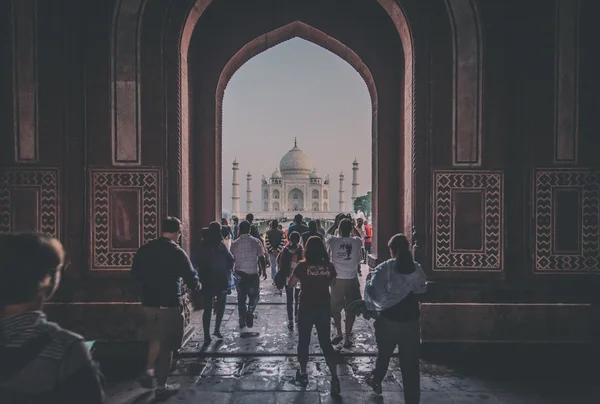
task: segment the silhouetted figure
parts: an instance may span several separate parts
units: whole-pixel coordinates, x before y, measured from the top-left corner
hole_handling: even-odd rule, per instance
[[[54,323],[48,322],[42,310],[44,302],[50,299],[60,283],[65,254],[61,242],[48,236],[29,234],[0,235],[0,403],[14,404],[77,403],[99,404],[103,402],[103,393],[100,374],[81,336],[66,330]]]
[[[187,254],[178,244],[182,231],[182,225],[180,220],[174,217],[167,217],[162,224],[162,236],[150,241],[139,249],[134,258],[131,270],[134,277],[142,285],[142,297],[141,302],[144,307],[147,319],[147,332],[149,339],[149,348],[146,371],[140,381],[143,386],[152,387],[155,374],[157,379],[156,399],[162,400],[177,393],[180,385],[166,383],[172,360],[173,352],[181,347],[184,328],[183,305],[183,290],[182,279],[196,298],[200,289],[200,284],[198,276]]]
[[[427,289],[426,277],[420,265],[413,261],[408,240],[403,234],[397,234],[390,239],[388,244],[392,258],[376,267],[374,271],[369,274],[365,288],[365,303],[368,311],[377,311],[379,315],[375,322],[375,335],[378,347],[378,353],[373,376],[369,383],[376,393],[382,394],[382,381],[388,369],[390,359],[397,345],[403,382],[404,397],[407,404],[417,404],[420,400],[420,379],[419,362],[420,340],[420,326],[419,322],[420,314],[418,295],[425,293]]]
[[[300,239],[300,234],[294,231],[289,238],[289,243],[282,251],[277,258],[279,265],[279,270],[285,272],[286,276],[286,297],[288,321],[288,330],[293,331],[294,319],[297,324],[298,318],[298,299],[300,288],[300,281],[294,286],[289,285],[289,279],[297,265],[303,258],[303,251],[302,246],[299,245]]]
[[[330,333],[331,303],[329,286],[336,283],[336,271],[329,259],[328,254],[322,241],[317,237],[312,237],[307,240],[304,252],[304,260],[297,264],[289,281],[289,286],[294,286],[300,280],[301,286],[299,298],[298,321],[298,357],[300,368],[297,372],[296,379],[303,384],[308,384],[308,377],[306,369],[309,357],[309,348],[313,325],[316,329],[320,347],[324,355],[332,376],[331,381],[331,394],[340,394],[340,382],[337,376],[334,350],[331,344]]]

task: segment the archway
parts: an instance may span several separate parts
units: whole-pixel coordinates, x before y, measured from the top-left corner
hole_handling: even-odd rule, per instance
[[[404,214],[398,214],[398,206],[408,206],[406,212],[411,212],[410,203],[403,203],[403,179],[400,172],[408,172],[408,177],[412,177],[412,170],[404,170],[404,163],[411,167],[412,157],[403,151],[406,144],[400,141],[406,119],[404,112],[406,100],[404,96],[405,74],[404,49],[397,30],[389,20],[385,36],[392,36],[387,49],[380,52],[388,55],[386,62],[375,62],[381,55],[369,55],[376,65],[381,81],[387,83],[389,87],[383,86],[386,100],[382,107],[373,74],[359,55],[339,40],[312,25],[297,19],[258,36],[237,49],[231,56],[227,55],[227,61],[216,82],[215,124],[210,123],[211,110],[208,105],[211,89],[215,83],[211,72],[191,81],[190,100],[196,105],[206,105],[207,110],[203,110],[204,119],[195,116],[190,125],[194,132],[191,148],[195,150],[216,150],[212,156],[206,155],[197,160],[193,178],[202,183],[203,189],[215,190],[219,194],[222,175],[221,144],[222,95],[229,79],[243,63],[260,52],[285,40],[297,37],[313,42],[335,53],[356,69],[363,78],[371,95],[372,111],[372,134],[374,141],[372,152],[373,172],[372,187],[377,198],[377,188],[385,189],[385,194],[378,206],[383,210],[386,220],[380,224],[376,223],[376,240],[386,240],[400,229],[404,229],[405,219]],[[217,8],[205,21],[200,20],[197,27],[197,33],[189,46],[188,62],[190,71],[201,71],[206,67],[213,68],[214,61],[211,45],[203,42],[208,30],[212,30],[211,21],[216,21]],[[316,19],[315,23],[333,23],[333,32],[340,31],[336,36],[352,40],[354,30],[352,24],[318,14],[310,14],[307,10],[306,20]],[[193,203],[203,222],[217,214],[221,206],[220,196],[210,201],[205,198]],[[376,169],[380,155],[386,161],[393,161],[398,167],[392,170]],[[227,53],[223,49],[232,44],[223,44],[219,49],[220,60],[224,60]],[[385,13],[377,3],[370,3],[374,13]],[[376,45],[358,44],[362,51],[367,53]],[[265,23],[256,25],[280,24],[265,18]],[[362,13],[353,12],[355,19],[362,18]],[[295,206],[289,206],[281,210],[292,210]],[[206,60],[213,60],[208,67]],[[352,209],[348,202],[346,210]],[[373,34],[372,40],[380,36]],[[405,222],[413,222],[410,217]]]
[[[287,205],[289,211],[304,211],[304,195],[303,191],[297,188],[292,188],[288,193]]]

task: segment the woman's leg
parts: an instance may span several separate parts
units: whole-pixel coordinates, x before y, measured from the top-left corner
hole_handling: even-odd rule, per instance
[[[210,341],[210,326],[212,311],[214,295],[208,293],[204,294],[204,307],[203,320],[204,340],[205,342]]]
[[[294,288],[292,287],[286,286],[286,299],[287,311],[288,319],[289,323],[292,323],[294,319]]]
[[[220,328],[224,314],[226,303],[227,295],[224,293],[219,293],[217,296],[216,318],[215,323],[215,335],[219,334]]]
[[[384,318],[380,318],[375,321],[375,334],[378,350],[375,368],[373,372],[373,382],[380,385],[388,370],[390,359],[397,344],[398,338],[396,324],[393,322]]]
[[[306,309],[302,310],[302,308],[298,314],[298,359],[300,367],[300,371],[305,374],[306,372],[307,363],[309,358],[309,349],[312,329],[313,323],[311,316],[311,311]]]
[[[335,351],[331,343],[331,322],[330,320],[331,316],[329,307],[320,310],[315,315],[315,326],[317,333],[320,347],[325,357],[327,365],[330,369],[332,376],[337,376],[337,369],[334,356],[335,355]]]
[[[420,372],[419,368],[420,346],[420,324],[418,319],[413,321],[399,323],[398,342],[400,366],[403,380],[404,395],[406,404],[417,404],[420,400]]]
[[[297,322],[298,322],[298,318],[299,302],[299,297],[300,289],[296,288],[294,288],[294,314],[296,321]]]

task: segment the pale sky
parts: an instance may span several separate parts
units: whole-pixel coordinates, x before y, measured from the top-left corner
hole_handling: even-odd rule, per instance
[[[278,45],[252,58],[234,74],[225,91],[223,106],[223,210],[231,211],[232,161],[237,158],[240,169],[240,207],[244,212],[246,201],[246,173],[251,172],[253,179],[253,211],[261,211],[261,178],[263,173],[268,179],[279,164],[281,157],[293,147],[295,136],[298,140],[298,146],[307,154],[323,177],[330,175],[330,199],[332,208],[338,206],[339,174],[343,171],[345,175],[346,210],[351,210],[352,163],[355,157],[359,163],[359,196],[371,190],[371,101],[366,85],[358,73],[347,62],[325,49],[299,38],[295,38]]]

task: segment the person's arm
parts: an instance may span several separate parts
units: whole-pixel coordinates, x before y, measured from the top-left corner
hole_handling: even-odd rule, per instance
[[[132,264],[131,269],[132,276],[139,281],[141,279],[143,267],[143,253],[144,249],[143,247],[138,250],[138,252],[134,255]]]
[[[285,248],[286,242],[285,235],[282,234],[279,245],[277,249],[279,253]]]
[[[179,275],[184,281],[184,282],[191,292],[198,292],[201,288],[198,273],[194,268],[187,254],[180,247],[177,251],[177,267],[179,271]]]
[[[335,231],[336,231],[344,215],[344,213],[339,213],[335,218],[334,224],[328,229],[327,233],[331,235],[335,235]]]
[[[305,270],[305,263],[301,261],[296,267],[290,277],[288,284],[289,287],[295,287],[298,282],[299,280],[300,282]]]
[[[96,363],[92,361],[89,351],[85,345],[84,341],[79,340],[72,344],[65,354],[65,358],[61,367],[61,379],[58,387],[59,403],[72,403],[101,404],[104,400],[104,379]]]
[[[274,249],[275,250],[272,245],[271,242],[270,238],[268,234],[266,234],[265,237],[265,243],[267,251],[274,253]]]

